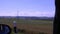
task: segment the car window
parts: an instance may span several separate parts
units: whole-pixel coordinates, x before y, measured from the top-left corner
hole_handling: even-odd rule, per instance
[[[24,33],[27,34],[25,33],[30,34],[36,34],[34,33],[39,34],[44,34],[42,33],[49,34],[53,34],[53,23],[55,15],[55,0],[0,0],[0,24],[6,24],[10,26],[12,30],[11,34],[18,33],[18,34],[23,33]],[[7,26],[6,28],[8,29]],[[7,30],[6,32],[8,32]],[[15,32],[16,31],[18,32]]]

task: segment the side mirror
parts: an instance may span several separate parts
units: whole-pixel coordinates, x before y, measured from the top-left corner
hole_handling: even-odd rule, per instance
[[[10,26],[9,26],[5,24],[0,24],[0,34],[10,34],[11,33],[11,29]]]

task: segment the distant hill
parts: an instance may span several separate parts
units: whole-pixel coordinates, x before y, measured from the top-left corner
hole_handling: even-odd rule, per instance
[[[35,20],[53,20],[55,18],[53,17],[34,17],[22,16],[0,16],[0,18],[13,18],[24,19]]]

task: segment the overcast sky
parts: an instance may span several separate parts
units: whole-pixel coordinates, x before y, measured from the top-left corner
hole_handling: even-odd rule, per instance
[[[40,17],[45,16],[50,17],[54,17],[55,13],[55,9],[54,0],[0,0],[0,16],[17,16],[17,11],[19,11],[18,14],[19,12],[19,16],[36,16]]]

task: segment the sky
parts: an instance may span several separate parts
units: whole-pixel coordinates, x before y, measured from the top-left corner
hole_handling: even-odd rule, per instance
[[[55,13],[55,7],[54,0],[0,0],[0,16],[17,16],[17,12],[18,12],[18,16],[31,16],[44,17],[42,16],[50,17],[54,17]]]

